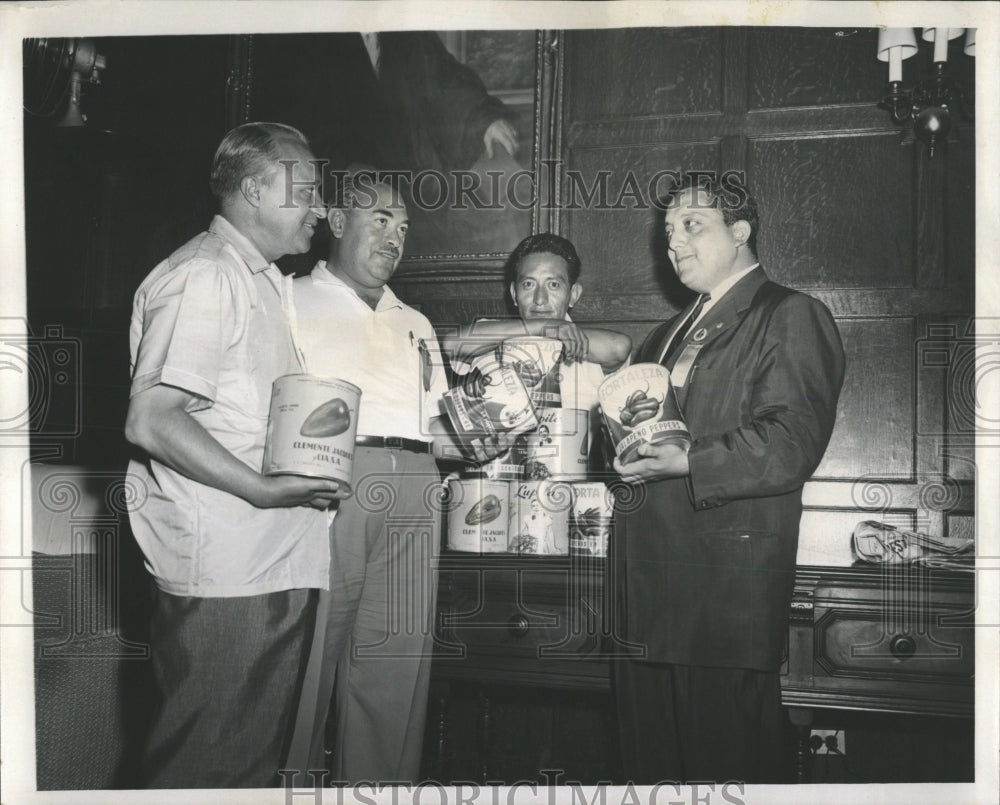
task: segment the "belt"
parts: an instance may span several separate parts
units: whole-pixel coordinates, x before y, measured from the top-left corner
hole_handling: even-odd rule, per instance
[[[433,450],[433,443],[401,437],[387,436],[357,436],[355,443],[358,446],[374,448],[381,448],[407,451],[420,454],[431,454]]]

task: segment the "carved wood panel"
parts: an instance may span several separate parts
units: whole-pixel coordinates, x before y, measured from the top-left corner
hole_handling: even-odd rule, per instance
[[[871,134],[859,136],[753,140],[749,144],[749,184],[759,203],[761,221],[759,245],[762,262],[776,281],[802,289],[818,287],[911,287],[914,283],[914,242],[913,147],[902,148],[894,134]]]
[[[645,115],[706,113],[720,111],[723,99],[723,28],[649,28],[588,31],[573,31],[567,51],[567,78],[569,115],[574,120],[634,117]]]
[[[909,319],[885,318],[857,320],[839,320],[838,325],[847,355],[845,380],[838,407],[837,424],[823,460],[815,473],[814,478],[899,477],[915,474],[916,470],[914,438],[914,400],[913,361],[906,359],[912,354],[913,324]]]
[[[866,103],[885,92],[886,66],[875,59],[878,32],[874,29],[832,28],[815,29],[775,27],[748,29],[748,98],[750,109],[770,109],[831,104]]]
[[[703,165],[716,170],[720,163],[719,142],[708,141],[654,146],[633,146],[569,149],[565,162],[567,170],[562,193],[563,234],[575,244],[584,266],[583,275],[588,294],[664,294],[673,301],[691,295],[679,285],[667,259],[665,239],[662,234],[662,213],[655,205],[671,186],[670,171],[677,175],[687,165]]]

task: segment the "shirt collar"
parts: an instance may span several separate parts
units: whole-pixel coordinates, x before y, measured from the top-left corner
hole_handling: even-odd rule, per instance
[[[335,285],[344,289],[370,309],[369,305],[359,296],[355,290],[327,269],[327,260],[319,260],[310,275],[314,283]],[[388,285],[384,285],[382,295],[374,310],[379,311],[395,307],[402,308],[403,304]]]
[[[705,308],[713,306],[734,286],[745,276],[761,265],[757,262],[735,274],[728,277],[714,287],[710,292],[710,298],[706,303]]]
[[[252,273],[257,273],[273,267],[261,254],[254,244],[231,223],[220,214],[216,214],[209,227],[209,231],[218,235],[230,243],[247,265]]]

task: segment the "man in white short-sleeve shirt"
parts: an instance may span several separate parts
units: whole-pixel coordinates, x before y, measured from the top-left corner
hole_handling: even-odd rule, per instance
[[[409,224],[407,208],[396,190],[364,171],[347,177],[342,203],[329,209],[330,256],[294,284],[299,339],[310,373],[344,379],[362,388],[353,468],[354,495],[339,506],[331,528],[330,590],[323,593],[287,769],[298,772],[323,770],[325,726],[336,681],[336,736],[333,751],[333,779],[340,781],[415,781],[418,777],[428,693],[441,514],[430,505],[441,479],[434,457],[459,453],[440,420],[439,402],[447,386],[435,332],[426,317],[400,301],[387,284],[399,264]],[[298,774],[296,785],[313,785],[314,778]]]
[[[324,510],[340,495],[336,482],[291,477],[263,477],[261,468],[272,380],[284,374],[302,371],[290,324],[291,286],[272,262],[285,254],[306,251],[321,210],[317,202],[311,151],[299,131],[279,124],[251,123],[232,130],[221,143],[213,161],[211,187],[221,206],[208,231],[186,243],[147,276],[135,295],[130,337],[132,380],[125,436],[147,454],[129,464],[130,481],[137,491],[129,505],[131,526],[159,589],[151,630],[152,665],[163,698],[144,757],[146,785],[156,788],[258,787],[276,785],[296,701],[296,688],[317,600],[310,588],[326,587],[329,561]]]

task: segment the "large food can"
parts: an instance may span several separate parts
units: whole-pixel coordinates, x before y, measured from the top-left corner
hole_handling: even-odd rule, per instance
[[[475,358],[468,374],[463,376],[458,384],[443,394],[442,403],[450,421],[456,437],[467,453],[472,454],[488,440],[500,433],[518,434],[534,428],[537,423],[535,412],[523,383],[512,367],[501,364],[492,354]]]
[[[492,480],[499,480],[512,481],[521,480],[523,476],[523,465],[519,460],[519,455],[515,455],[515,450],[511,449],[502,455],[478,467],[478,471],[485,477]]]
[[[568,537],[569,518],[573,497],[570,485],[566,482],[548,480],[533,482],[511,483],[510,517],[508,531],[508,549],[511,553],[541,555],[568,555],[569,550]]]
[[[471,478],[454,478],[449,481],[449,491],[447,509],[447,545],[450,550],[477,553],[503,552],[507,549],[509,510],[509,482],[475,477]]]
[[[581,409],[556,409],[548,408],[537,411],[539,423],[536,430],[526,435],[526,458],[524,476],[526,480],[541,480],[547,478],[555,478],[563,480],[586,480],[590,445],[589,432],[589,412]]]
[[[263,475],[293,474],[335,480],[344,488],[350,490],[361,389],[356,386],[338,378],[322,378],[304,374],[293,374],[280,377],[273,382],[262,470]]]
[[[556,408],[561,406],[560,376],[564,347],[560,340],[542,337],[526,336],[506,340],[500,344],[497,351],[500,362],[513,368],[521,379],[530,396],[532,404],[536,410],[547,407]]]
[[[612,525],[614,500],[613,495],[604,483],[597,482],[573,484],[573,507],[570,520],[569,533],[569,554],[578,555],[606,557]]]
[[[623,368],[607,377],[598,390],[601,409],[619,460],[624,464],[635,459],[639,445],[645,443],[675,442],[684,445],[690,445],[690,435],[678,406],[668,370],[659,364],[641,363]]]

